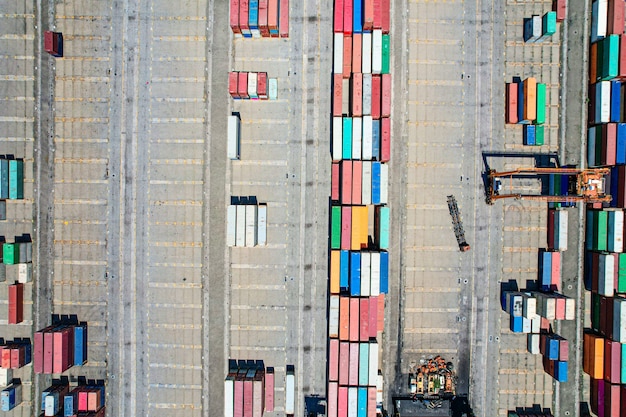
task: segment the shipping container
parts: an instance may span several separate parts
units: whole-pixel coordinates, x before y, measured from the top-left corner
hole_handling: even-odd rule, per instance
[[[235,232],[236,239],[236,246],[242,247],[246,246],[246,206],[242,205],[236,205],[236,234]]]
[[[295,384],[294,365],[287,365],[287,368],[285,380],[285,414],[289,415],[293,415],[295,412]],[[285,1],[286,0],[281,0],[281,8]],[[281,13],[281,19],[282,17],[282,11]]]
[[[362,103],[363,85],[363,73],[353,73],[351,80],[351,113],[355,120],[359,119],[359,117],[363,115],[362,109],[363,101]],[[360,67],[360,56],[358,60]],[[353,134],[355,133],[356,129],[353,129]],[[352,70],[355,70],[354,66]],[[360,135],[360,128],[359,133]]]
[[[240,157],[240,125],[241,123],[238,115],[228,115],[228,149],[227,153],[229,159],[234,160],[238,160]]]
[[[338,391],[338,396],[337,413],[338,417],[348,417],[348,388],[345,386],[339,386]]]
[[[381,130],[381,121],[379,118],[378,120],[374,119],[372,122],[372,158],[376,160],[380,160]]]
[[[278,90],[277,79],[275,78],[269,78],[268,83],[268,94],[269,100],[277,100],[278,96]]]
[[[529,123],[529,121],[524,120],[524,100],[525,102],[524,93],[524,83],[521,82],[517,84],[518,88],[518,98],[517,102],[518,106],[518,123]]]
[[[363,205],[368,205],[372,203],[372,195],[371,191],[372,181],[372,163],[368,161],[364,161],[363,164],[362,187],[362,198],[361,200]]]
[[[380,252],[371,252],[370,271],[371,276],[370,293],[371,296],[380,296],[380,268],[381,262]]]
[[[362,161],[353,161],[352,180],[352,192],[351,203],[359,205],[361,204],[362,186]]]
[[[363,386],[368,385],[369,369],[369,343],[359,343],[359,364],[358,385]]]
[[[352,43],[353,43],[352,39],[352,35],[344,35],[343,40],[343,79],[349,79],[352,72]]]
[[[518,122],[517,109],[518,86],[514,83],[506,83],[506,101],[507,105],[506,116],[506,123],[510,124],[514,124]]]
[[[390,0],[381,0],[382,5],[381,8],[381,25],[383,33],[389,33],[390,29]]]
[[[348,417],[357,417],[358,407],[357,399],[358,395],[358,387],[354,387],[350,386],[352,387],[348,387]]]
[[[590,45],[589,54],[589,80],[590,84],[595,83],[598,79],[597,75],[598,53],[598,43],[594,43]],[[591,93],[591,89],[589,92]]]
[[[543,15],[542,20],[542,38],[544,39],[554,35],[557,29],[557,13],[553,11],[549,11]]]
[[[352,159],[352,152],[353,132],[352,134],[353,126],[353,122],[351,117],[343,117],[343,136],[342,155],[342,159],[347,160]]]
[[[344,0],[334,0],[334,14],[333,27],[334,33],[343,33],[343,22],[344,4]],[[347,0],[345,1],[351,1]]]
[[[608,224],[607,247],[608,251],[619,253],[623,252],[624,221],[624,212],[619,209],[605,209],[608,213]]]
[[[621,0],[609,0],[608,2],[607,13],[608,17],[607,22],[607,35],[615,34],[620,35],[624,33],[625,19],[624,21],[625,11],[625,2]]]
[[[343,122],[341,117],[333,117],[333,127],[332,150],[332,157],[333,161],[340,161],[343,157]]]
[[[343,113],[343,83],[342,68],[338,73],[336,72],[333,76],[333,116],[340,120]],[[342,61],[339,64],[340,68],[342,65]],[[333,158],[335,158],[335,154],[333,152]]]
[[[523,144],[527,146],[534,146],[535,144],[535,125],[534,125],[527,124],[523,126]]]
[[[615,297],[613,304],[613,340],[614,340],[620,343],[626,343],[626,299],[619,297]]]
[[[270,33],[270,37],[279,37],[279,29],[278,25],[279,17],[279,4],[280,0],[268,0],[268,28]]]
[[[368,246],[368,206],[356,206],[352,208],[352,224],[351,249],[354,250],[360,250]]]
[[[387,33],[382,36],[382,74],[390,74],[390,37]]]
[[[259,10],[258,23],[261,37],[270,37],[270,33],[268,23],[268,12],[269,14],[268,5],[268,0],[259,0]]]
[[[523,81],[524,97],[524,113],[523,120],[528,121],[532,121],[536,120],[537,114],[537,80],[533,77],[529,77]]]
[[[338,295],[331,295],[329,305],[329,337],[334,338],[339,338],[339,327],[340,305],[340,300]]]
[[[380,294],[387,294],[389,289],[388,277],[389,271],[389,256],[388,252],[380,252]]]
[[[542,21],[540,15],[532,15],[532,17],[524,19],[523,36],[524,42],[529,43],[533,43],[537,42],[540,38],[542,34]]]
[[[362,44],[361,59],[362,57],[361,69],[362,73],[367,74],[372,74],[372,32],[366,32],[362,34]]]
[[[269,412],[274,411],[274,385],[275,379],[274,368],[268,367],[266,370],[265,379],[264,384],[265,382],[265,398],[264,402],[265,406],[265,411]]]
[[[390,160],[391,154],[390,142],[391,138],[391,125],[389,117],[385,117],[381,119],[381,134],[380,157],[380,162],[387,162]]]
[[[382,102],[381,97],[382,79],[380,75],[373,75],[372,80],[372,109],[371,114],[373,119],[380,119],[381,115],[381,106]]]
[[[13,373],[12,369],[2,368],[0,368],[0,387],[4,387],[9,385],[12,383],[13,379]]]
[[[390,117],[391,111],[391,92],[392,88],[391,79],[391,74],[383,74],[382,77],[381,92],[382,96],[381,111],[381,117],[385,118]]]
[[[389,249],[389,220],[390,212],[388,207],[377,206],[375,210],[376,217],[375,228],[375,236],[377,244],[380,249]]]
[[[367,252],[361,252],[361,296],[369,297],[371,289],[371,253]],[[362,304],[361,309],[361,315],[363,318],[364,314],[367,320],[367,312],[364,312]],[[362,333],[361,333],[361,337],[368,337]]]
[[[373,125],[373,121],[371,116],[364,116],[362,120],[362,149],[361,160],[371,160],[373,155],[372,156],[373,145],[372,147],[373,137],[372,127]]]
[[[334,33],[334,49],[333,72],[335,74],[343,74],[344,62],[344,37],[343,33]]]
[[[591,30],[591,42],[593,43],[605,37],[607,33],[608,13],[608,0],[596,0],[592,2]]]
[[[537,90],[536,97],[537,95],[536,112],[536,124],[544,124],[546,120],[546,84],[542,83],[537,83]]]
[[[353,44],[352,47],[352,57],[351,55],[352,63],[352,70],[353,76],[358,73],[362,73],[361,65],[362,63],[362,34],[358,33],[354,33],[352,37]]]
[[[359,341],[363,342],[367,342],[369,339],[369,303],[369,298],[366,296],[359,299],[359,335]]]
[[[257,208],[257,227],[256,231],[257,235],[257,246],[265,246],[267,243],[267,204],[259,204]]]
[[[342,207],[341,218],[342,225],[341,234],[341,249],[347,250],[351,250],[352,236],[352,207]]]
[[[349,255],[349,251],[345,250],[340,250],[340,288],[345,289],[349,288],[349,262],[350,260]]]
[[[257,93],[258,77],[258,73],[254,72],[250,72],[248,73],[247,82],[248,82],[247,89],[247,93],[249,98],[254,100],[258,99]]]
[[[363,30],[363,11],[362,6],[363,8],[362,0],[354,0],[353,3],[353,10],[352,8],[353,18],[352,31],[356,34],[360,34]]]
[[[253,247],[257,245],[257,205],[245,205],[245,247]]]
[[[13,409],[22,402],[22,384],[13,384],[3,389],[0,393],[0,409],[3,411],[9,411]]]
[[[238,91],[238,79],[239,77],[238,72],[230,72],[229,75],[229,93],[231,97],[235,99],[239,99],[240,97]],[[4,198],[6,197],[1,197]]]
[[[249,0],[248,24],[252,37],[257,38],[261,38],[258,24],[259,10],[259,0]]]
[[[610,80],[614,78],[619,74],[618,70],[619,60],[619,41],[620,39],[618,35],[610,35],[600,41],[598,47],[598,59],[599,61],[597,71],[598,72],[597,76],[602,80]],[[599,54],[601,50],[603,54]]]
[[[353,175],[353,161],[343,160],[341,163],[341,177],[342,181],[341,190],[341,203],[346,205],[352,204],[352,197]]]
[[[368,327],[369,331],[369,338],[376,338],[377,332],[377,324],[378,316],[377,318],[378,306],[378,296],[373,296],[369,298],[369,310],[368,317],[369,323]],[[371,349],[370,353],[371,354]]]
[[[383,35],[381,30],[374,30],[372,34],[372,49],[371,66],[371,70],[373,74],[382,74],[382,68],[383,50],[382,52],[383,44]]]
[[[595,84],[595,110],[594,108],[595,119],[594,119],[596,123],[607,123],[610,121],[611,89],[611,83],[608,81],[602,81]]]
[[[352,154],[351,159],[361,159],[362,141],[362,117],[353,117],[352,122],[353,120],[352,135]]]
[[[341,247],[342,231],[342,208],[339,206],[331,206],[331,249],[338,249]]]
[[[357,386],[359,381],[358,379],[359,363],[359,343],[350,343],[350,349],[349,372],[349,384],[347,385],[353,386]]]
[[[248,73],[246,72],[239,72],[238,75],[238,92],[239,98],[244,99],[249,99],[248,90]],[[240,5],[248,0],[239,0],[241,1]]]
[[[280,0],[279,13],[279,33],[281,38],[289,38],[289,0]]]
[[[553,0],[553,5],[552,10],[556,12],[556,16],[557,22],[561,22],[566,19],[567,5],[567,0]]]
[[[361,252],[350,252],[350,282],[349,287],[351,296],[361,296]],[[355,329],[352,328],[352,326],[358,325],[358,307],[355,315],[353,309],[356,307],[351,303],[351,340],[354,341],[359,339],[353,339],[353,333]]]
[[[350,325],[350,298],[346,297],[339,297],[340,305],[339,313],[340,311],[339,332],[339,339],[342,341],[349,341]]]
[[[337,382],[329,382],[328,384],[326,413],[327,417],[338,417],[338,392],[339,388]]]
[[[362,107],[362,113],[364,117],[369,117],[371,120],[372,94],[372,74],[363,74],[363,92],[362,96],[363,100]],[[370,133],[371,131],[371,121],[369,124]],[[365,124],[364,127],[365,130]]]
[[[24,285],[20,283],[8,285],[8,324],[17,324],[23,322],[24,308],[23,302],[24,294]]]
[[[88,361],[88,327],[86,323],[82,323],[73,327],[73,343],[74,341],[73,365],[77,366],[81,366]]]
[[[267,100],[268,98],[268,81],[267,72],[260,72],[258,73],[257,82],[257,97],[262,100]]]

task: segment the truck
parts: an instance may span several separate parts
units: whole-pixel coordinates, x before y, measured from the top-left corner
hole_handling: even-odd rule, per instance
[[[294,365],[286,365],[285,390],[285,414],[288,416],[293,416],[295,413],[295,369]]]

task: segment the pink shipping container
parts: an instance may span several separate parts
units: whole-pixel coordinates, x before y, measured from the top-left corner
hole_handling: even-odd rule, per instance
[[[617,124],[615,123],[602,124],[602,144],[601,161],[601,165],[616,165],[616,154],[617,132]]]
[[[239,26],[242,33],[250,34],[250,30],[248,25],[249,17],[249,0],[239,0]]]
[[[267,100],[268,98],[267,87],[267,73],[265,72],[260,72],[259,74],[258,72],[257,89],[257,97],[262,100]]]
[[[378,296],[370,297],[369,308],[369,337],[374,339],[377,335],[377,331],[378,309]]]
[[[370,416],[376,416],[376,390],[377,388],[373,386],[369,386],[368,389],[367,410],[367,415]]]
[[[568,361],[569,355],[569,345],[568,340],[564,339],[560,340],[559,341],[559,361]]]
[[[604,351],[605,356],[604,363],[604,380],[611,383],[620,383],[621,379],[621,343],[606,339]]]
[[[43,373],[43,364],[44,342],[44,333],[39,331],[34,334],[33,359],[33,368],[35,374]]]
[[[243,417],[252,417],[253,395],[253,380],[243,380]]]
[[[44,335],[44,354],[43,373],[49,374],[53,373],[53,332],[45,332]]]
[[[556,320],[564,320],[565,316],[565,298],[556,298],[555,303],[556,306],[555,317]]]
[[[607,32],[607,36],[611,34],[622,35],[624,32],[624,26],[625,22],[624,18],[625,14],[625,4],[624,0],[608,0],[608,13]]]
[[[268,0],[268,28],[270,31],[270,37],[278,37],[279,35],[278,21],[279,17],[278,10],[278,6],[279,0]]]
[[[362,108],[363,96],[362,98],[363,90],[363,74],[361,73],[353,73],[351,81],[351,106],[352,116],[362,116]],[[354,66],[352,71],[354,72]]]
[[[369,313],[370,309],[369,304],[369,298],[360,298],[360,315],[359,338],[360,342],[367,342],[369,339]]]
[[[338,390],[338,417],[347,417],[348,413],[348,388],[344,386],[342,387],[340,386]]]
[[[363,31],[371,31],[373,28],[374,17],[374,13],[373,9],[374,7],[373,0],[364,0],[363,3]]]
[[[339,339],[330,339],[329,346],[329,362],[328,360],[329,368],[328,373],[330,381],[339,381]]]
[[[362,55],[361,57],[362,51],[362,35],[356,33],[352,35],[352,57],[351,55],[352,63],[352,74],[361,73]]]
[[[384,302],[385,297],[383,293],[378,296],[378,314],[377,312],[378,319],[378,323],[377,328],[380,333],[384,330]]]
[[[281,38],[287,38],[289,35],[289,0],[280,0],[279,13],[280,14],[279,21],[279,32]]]
[[[78,411],[87,411],[88,409],[88,392],[86,391],[79,391],[78,394]]]
[[[344,35],[344,40],[343,63],[343,78],[347,79],[351,77],[350,76],[352,71],[352,62],[351,58],[352,54],[352,35]]]
[[[6,346],[0,348],[1,358],[1,367],[5,369],[10,369],[11,367],[11,351],[10,347]]]
[[[350,0],[344,0],[343,23],[343,30],[344,34],[348,35],[352,35],[353,15],[353,2]],[[350,56],[352,55],[347,55]]]
[[[88,391],[87,398],[87,405],[88,411],[96,411],[99,409],[100,401],[100,390],[96,389],[91,389]]]
[[[350,344],[347,342],[340,342],[339,370],[339,385],[347,385],[349,381],[349,372],[350,350]]]
[[[327,417],[337,417],[338,413],[338,386],[337,382],[329,382],[328,386],[327,401],[327,414],[326,412]]]
[[[242,379],[236,379],[235,382],[235,387],[234,392],[235,390],[234,401],[234,417],[243,417],[243,411],[244,383]]]
[[[334,33],[343,33],[343,22],[344,4],[344,0],[334,0]]]
[[[17,369],[23,366],[24,366],[25,356],[25,348],[22,346],[18,348],[11,348],[10,351],[10,368],[15,369]]]
[[[265,411],[274,411],[274,375],[273,368],[270,373],[269,368],[265,376]]]
[[[620,403],[620,385],[604,383],[604,388],[603,397],[604,403],[604,417],[620,417],[624,415],[625,410],[619,411],[621,410]],[[597,415],[602,416],[600,413]]]
[[[551,287],[560,290],[561,286],[561,252],[551,252],[552,256],[551,255],[552,260],[551,267]]]
[[[358,384],[359,357],[359,343],[350,343],[350,359],[349,382],[349,386],[357,386]]]
[[[353,161],[352,178],[352,194],[351,201],[352,199],[352,204],[357,205],[361,205],[362,189],[362,161]]]
[[[506,83],[506,102],[507,108],[505,113],[506,115],[506,123],[511,124],[518,123],[518,108],[517,110],[518,102],[518,85],[515,83]]]
[[[342,207],[342,218],[341,245],[341,249],[347,250],[351,250],[351,232],[352,214],[351,207]]]
[[[383,33],[389,33],[390,27],[390,0],[382,0],[381,20],[381,24]]]
[[[53,334],[53,373],[63,373],[63,354],[65,353],[62,348],[63,342],[63,333],[59,331],[55,331]]]
[[[239,97],[243,99],[247,99],[249,98],[248,91],[248,73],[246,72],[239,72],[238,75],[238,93]]]
[[[353,172],[353,162],[344,160],[340,163],[342,164],[341,169],[342,184],[341,191],[341,204],[352,204],[352,194]]]
[[[382,0],[373,0],[373,29],[382,29]]]
[[[239,26],[239,0],[231,0],[230,3],[230,25],[233,32],[233,33],[237,34],[241,34],[241,30]]]
[[[239,94],[238,93],[238,72],[230,72],[229,75],[229,94],[234,98],[240,98]]]
[[[349,340],[352,342],[359,342],[359,320],[360,322],[359,307],[360,303],[358,298],[350,298],[350,327]]]
[[[331,170],[332,175],[331,176],[331,200],[338,201],[340,196],[340,168],[339,163],[335,162],[336,163],[332,163]]]
[[[556,16],[557,22],[561,22],[565,19],[566,15],[566,12],[567,0],[553,0],[553,5],[552,10],[556,12],[557,16],[557,18]]]
[[[380,119],[381,115],[381,85],[382,81],[380,75],[372,75],[372,102],[371,107],[372,105],[371,111],[373,119]]]
[[[381,117],[390,117],[391,109],[391,91],[392,87],[391,80],[391,74],[382,74],[382,78],[381,91],[382,95],[381,112]]]
[[[343,93],[342,89],[343,79],[343,74],[333,74],[333,116],[337,117],[342,116],[342,109]]]
[[[391,126],[390,122],[390,118],[386,117],[381,120],[381,144],[380,148],[381,156],[381,162],[388,162],[390,159],[390,138],[391,140],[390,132]]]
[[[268,24],[268,0],[259,0],[258,19],[258,24],[261,36],[264,37],[270,37],[270,34]]]

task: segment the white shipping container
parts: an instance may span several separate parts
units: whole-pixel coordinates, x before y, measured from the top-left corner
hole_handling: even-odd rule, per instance
[[[372,101],[372,74],[363,74],[362,105],[362,112],[363,116],[367,116],[371,115]],[[364,125],[365,127],[365,120]]]
[[[278,96],[278,90],[277,79],[275,78],[269,78],[268,83],[268,95],[270,100],[277,100]]]
[[[364,116],[362,120],[362,127],[363,131],[362,136],[362,160],[372,160],[372,129],[373,123],[372,116]]]
[[[568,211],[564,210],[557,210],[555,213],[555,248],[560,251],[564,251],[567,250],[568,244]]]
[[[604,38],[607,34],[608,12],[608,0],[597,0],[592,3],[591,32],[591,42],[593,43],[600,39]]]
[[[531,319],[537,315],[536,306],[537,301],[536,298],[529,294],[522,294],[523,302],[523,317]]]
[[[237,244],[236,238],[237,224],[237,207],[233,205],[229,205],[227,209],[227,246],[236,246]]]
[[[522,333],[531,333],[531,320],[527,318],[523,317],[522,318]]]
[[[575,299],[571,298],[567,298],[565,304],[565,320],[574,320],[575,318],[576,307],[576,303]]]
[[[374,30],[372,38],[372,74],[381,74],[382,70],[382,30]]]
[[[32,268],[33,264],[29,262],[30,263],[22,263],[18,264],[18,282],[21,283],[27,283],[32,281]]]
[[[357,417],[357,388],[355,387],[349,387],[348,390],[348,417]]]
[[[355,117],[351,120],[353,121],[352,140],[352,159],[359,160],[361,159],[362,139],[362,118]]]
[[[45,411],[45,416],[53,416],[57,415],[58,411],[60,410],[59,405],[59,391],[51,392],[45,397],[44,403]]]
[[[295,414],[295,377],[292,371],[286,371],[288,372],[285,379],[285,414]]]
[[[343,33],[334,33],[334,51],[333,70],[334,74],[343,74],[343,50],[344,44]]]
[[[229,115],[228,118],[228,138],[227,155],[229,159],[234,160],[238,160],[240,157],[240,118],[236,115]]]
[[[237,205],[236,220],[237,224],[236,231],[236,246],[241,247],[246,246],[246,205]]]
[[[361,296],[370,296],[371,284],[370,286],[371,274],[371,253],[367,252],[361,252]]]
[[[543,307],[542,309],[544,314],[543,317],[549,320],[554,320],[556,315],[556,299],[548,296],[543,297]]]
[[[351,96],[349,93],[345,93],[343,94],[342,95],[342,109],[341,113],[346,114],[350,113],[350,100]],[[350,79],[346,78],[345,77],[342,81],[342,92],[349,92],[350,90]]]
[[[624,212],[620,209],[607,209],[608,213],[608,252],[623,253],[623,244],[624,222]]]
[[[258,73],[254,72],[249,72],[248,75],[248,94],[250,98],[250,99],[254,99],[258,98],[257,93],[257,85]]]
[[[4,368],[0,368],[0,387],[4,387],[12,383],[13,377],[13,370],[11,369]]]
[[[541,329],[541,318],[539,315],[535,315],[535,316],[531,318],[531,333],[534,333],[539,334]]]
[[[598,292],[600,295],[613,297],[614,293],[614,262],[615,262],[613,254],[599,254],[598,277]]]
[[[330,298],[329,324],[329,338],[339,338],[339,307],[340,301],[338,295],[331,295]]]
[[[333,161],[340,161],[342,158],[343,133],[342,117],[333,117],[333,126],[332,149],[332,157]]]
[[[362,38],[362,72],[365,74],[370,74],[372,71],[372,33],[363,33]],[[382,36],[381,38],[381,54],[382,52]]]
[[[601,81],[596,84],[596,98],[595,121],[597,124],[604,123],[608,123],[610,120],[610,113],[611,91],[611,81]]]
[[[361,202],[363,205],[367,205],[371,204],[371,197],[372,175],[372,163],[369,161],[363,161],[362,168],[362,198]]]
[[[587,143],[588,144],[587,151],[587,162],[590,167],[596,166],[595,164],[595,160],[596,134],[596,126],[588,128],[588,132]]]
[[[626,299],[619,297],[615,297],[613,307],[614,307],[613,316],[613,340],[622,343],[626,343]]]
[[[383,395],[382,397],[383,389],[383,377],[381,373],[379,371],[376,381],[376,389],[377,393],[376,397],[377,409],[379,404],[382,404],[383,400]]]
[[[369,345],[369,368],[368,385],[372,386],[376,385],[378,375],[379,363],[378,364],[379,348],[377,342],[370,342]]]
[[[257,221],[257,205],[246,205],[246,216],[245,220],[246,228],[246,247],[252,247],[256,246],[257,242],[257,229],[256,225]]]
[[[226,378],[225,383],[225,390],[224,401],[225,417],[234,417],[234,381],[231,376]]]
[[[388,204],[388,190],[389,174],[388,165],[385,163],[381,163],[381,167],[380,172],[381,172],[380,181],[380,204]]]
[[[533,333],[527,335],[527,350],[532,354],[540,354],[540,335],[538,334],[531,334]]]
[[[370,273],[371,277],[370,284],[370,296],[376,296],[380,295],[380,253],[378,252],[371,253]]]
[[[542,17],[538,15],[533,15],[532,18],[532,36],[529,42],[535,42],[539,40],[541,38],[542,34]]]
[[[261,246],[265,246],[267,243],[267,204],[261,204],[258,206],[257,225],[257,245]]]

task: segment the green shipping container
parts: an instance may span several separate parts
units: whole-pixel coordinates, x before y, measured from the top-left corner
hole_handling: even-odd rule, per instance
[[[594,216],[594,245],[593,249],[600,251],[607,251],[607,241],[608,237],[607,233],[608,229],[608,213],[605,211],[597,211]]]
[[[340,249],[341,243],[341,206],[333,206],[331,209],[331,249]]]
[[[382,36],[382,74],[390,74],[390,37],[388,34]]]
[[[618,263],[619,267],[618,272],[618,281],[617,292],[622,293],[626,293],[626,253],[619,253],[619,259]]]
[[[537,125],[535,129],[535,145],[539,146],[544,144],[545,133],[543,125]]]
[[[390,214],[389,207],[377,207],[377,215],[378,219],[376,233],[377,238],[380,249],[389,249],[389,216]]]
[[[550,11],[545,14],[542,18],[542,36],[549,36],[553,35],[556,31],[557,23],[556,17],[556,12]]]
[[[599,331],[600,325],[600,295],[596,294],[597,293],[592,293],[591,314],[591,325],[594,330]]]
[[[14,243],[3,243],[3,263],[6,264],[11,265],[19,263],[19,245]]]
[[[602,60],[602,64],[598,69],[598,71],[602,80],[610,80],[614,78],[618,75],[619,51],[619,35],[611,35],[600,41],[602,46],[598,51],[598,55]],[[602,53],[600,56],[600,50],[601,49]]]
[[[0,159],[0,199],[9,199],[9,161],[5,159]]]
[[[540,125],[544,124],[546,119],[546,84],[542,83],[538,83],[537,85],[536,115],[536,119],[535,124]]]
[[[352,159],[352,129],[353,123],[351,117],[344,117],[343,120],[342,156],[342,159],[347,160]]]
[[[24,179],[23,174],[23,160],[9,160],[9,199],[24,199],[23,190],[23,183]]]

